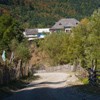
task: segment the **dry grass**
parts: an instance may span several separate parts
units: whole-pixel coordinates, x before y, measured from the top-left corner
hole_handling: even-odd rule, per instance
[[[43,51],[40,51],[37,47],[34,51],[33,53],[32,51],[32,56],[29,62],[31,66],[32,65],[37,65],[50,66],[50,63],[51,61],[47,54]]]

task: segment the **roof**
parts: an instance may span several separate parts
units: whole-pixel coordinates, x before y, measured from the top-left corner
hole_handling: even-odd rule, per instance
[[[38,29],[26,29],[25,31],[26,35],[31,35],[38,34]]]
[[[54,27],[53,25],[51,29],[62,29],[66,27],[70,27],[68,26],[73,27],[74,27],[80,22],[74,18],[66,18],[62,19],[55,23]]]

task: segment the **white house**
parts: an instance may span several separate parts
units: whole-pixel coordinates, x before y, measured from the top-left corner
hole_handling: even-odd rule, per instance
[[[38,28],[37,31],[38,29],[38,33],[44,33],[42,32],[46,33],[50,33],[50,28]]]
[[[38,28],[34,29],[25,29],[24,33],[23,31],[24,37],[28,38],[28,40],[31,40],[43,38],[45,37],[47,33],[51,33],[50,32],[49,28],[41,28],[37,29]],[[45,33],[46,33],[46,34],[45,35]]]
[[[50,31],[53,32],[57,32],[61,31],[70,32],[74,26],[75,28],[79,23],[79,21],[74,18],[65,18],[63,19],[62,19],[57,22],[51,27]]]

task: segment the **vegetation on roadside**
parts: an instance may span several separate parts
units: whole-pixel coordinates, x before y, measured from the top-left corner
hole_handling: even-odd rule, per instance
[[[84,85],[89,84],[89,82],[88,78],[82,78],[80,79],[81,81]]]
[[[6,58],[9,58],[10,60],[10,56],[9,56],[13,51],[14,55],[14,59],[23,59],[21,60],[26,61],[28,60],[30,56],[30,52],[28,46],[29,46],[27,40],[25,40],[23,34],[23,30],[24,30],[20,23],[21,22],[19,22],[13,18],[9,15],[4,15],[0,16],[0,53],[1,55],[4,49],[6,52]]]
[[[43,40],[40,43],[41,50],[45,51],[53,61],[53,63],[54,65],[70,63],[74,65],[78,65],[79,64],[83,67],[87,68],[93,66],[93,63],[95,67],[96,65],[99,70],[100,66],[100,27],[100,19],[99,21],[100,15],[100,9],[99,9],[95,11],[94,12],[89,19],[84,19],[75,29],[74,27],[71,34],[67,33],[54,33],[48,36]]]
[[[27,64],[30,59],[31,55],[31,53],[28,41],[24,38],[23,34],[23,30],[24,30],[20,22],[13,18],[12,16],[6,14],[1,16],[0,17],[0,56],[1,54],[0,59],[0,85],[6,83],[7,85],[10,81],[15,80],[21,78],[25,76],[27,76],[33,71],[29,71],[33,69],[26,68],[30,66],[28,65]],[[5,55],[4,53],[3,51],[5,51]],[[5,60],[1,59],[4,58]]]

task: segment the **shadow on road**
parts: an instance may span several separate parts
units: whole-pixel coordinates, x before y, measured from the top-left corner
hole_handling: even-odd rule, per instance
[[[72,86],[66,87],[56,88],[42,87],[31,89],[22,90],[22,91],[16,93],[12,96],[8,98],[4,99],[7,100],[100,100],[100,88],[92,88],[88,85],[78,85],[76,86]],[[39,83],[42,84],[52,84],[52,82],[47,82],[49,83]],[[89,88],[90,90],[90,91],[88,90]],[[95,93],[93,92],[94,90],[95,92]],[[57,84],[58,84],[58,83],[54,83]],[[60,83],[62,82],[58,82]]]
[[[31,81],[41,78],[37,75],[34,76],[30,77],[25,77],[19,80],[15,80],[10,82],[7,84],[0,85],[0,100],[2,100],[2,99],[13,95],[12,89],[14,91],[25,88],[30,82]]]
[[[60,84],[66,82],[66,79],[65,81],[55,82],[42,82],[34,84],[29,84],[28,87],[32,87],[40,85],[53,84],[53,85]]]

